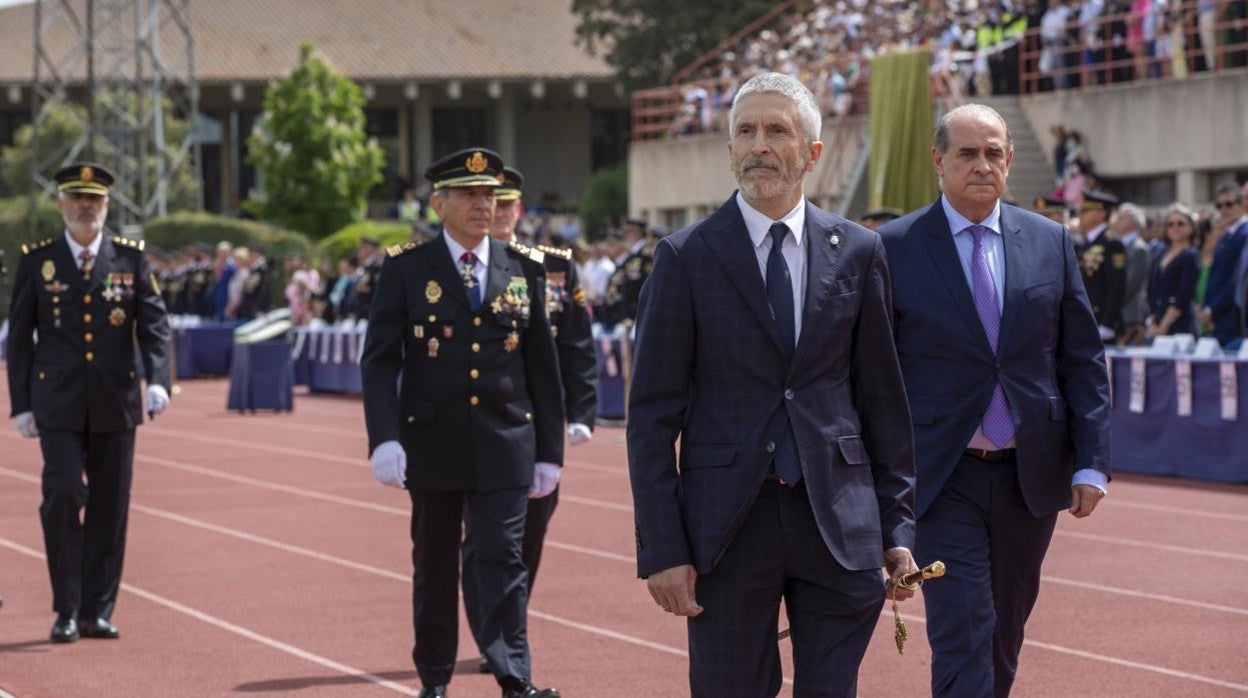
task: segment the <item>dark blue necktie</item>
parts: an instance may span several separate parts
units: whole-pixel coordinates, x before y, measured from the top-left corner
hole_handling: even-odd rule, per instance
[[[462,269],[462,273],[471,310],[475,313],[480,311],[481,304],[481,289],[475,275],[475,265],[478,258],[471,252],[466,252],[461,255]]]
[[[786,352],[791,353],[795,347],[796,339],[793,287],[790,272],[782,254],[783,241],[789,232],[788,226],[782,223],[776,223],[771,226],[769,233],[772,239],[772,243],[766,266],[766,281],[768,297]]]
[[[772,225],[769,231],[772,243],[766,266],[766,282],[769,301],[786,353],[791,355],[795,348],[796,336],[793,284],[789,268],[782,254],[783,242],[790,231],[786,224],[778,223]],[[782,408],[779,421],[782,432],[774,443],[773,464],[776,473],[789,487],[797,484],[802,476],[796,443],[786,409]]]

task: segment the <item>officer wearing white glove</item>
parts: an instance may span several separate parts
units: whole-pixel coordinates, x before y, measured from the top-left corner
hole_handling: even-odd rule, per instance
[[[558,487],[562,471],[561,467],[549,463],[537,462],[534,467],[534,478],[529,494],[529,499],[539,499],[549,496]]]
[[[570,445],[579,445],[589,442],[592,438],[592,432],[587,425],[578,423],[569,423],[567,430]]]
[[[154,416],[162,413],[169,407],[170,400],[168,393],[163,385],[155,384],[150,384],[147,388],[147,403],[149,415]]]
[[[15,419],[18,430],[22,436],[29,439],[39,437],[39,432],[34,417],[33,412],[27,411],[17,415]]]
[[[374,476],[381,484],[400,489],[404,489],[406,478],[406,453],[398,441],[387,441],[378,445],[374,451],[371,459]]]

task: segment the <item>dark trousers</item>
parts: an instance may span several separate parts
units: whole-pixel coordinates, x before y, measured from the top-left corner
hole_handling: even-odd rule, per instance
[[[522,546],[522,559],[527,571],[527,598],[531,598],[540,561],[544,539],[557,504],[559,491],[558,487],[547,497],[528,500]],[[465,534],[461,549],[462,560],[463,597],[468,623],[475,639],[481,637],[478,631],[481,614],[478,603],[476,573],[477,558],[474,539],[469,516],[465,516]],[[478,640],[479,647],[483,644]]]
[[[705,611],[688,622],[691,696],[695,698],[758,698],[778,694],[782,681],[777,622],[780,602],[784,598],[790,628],[795,670],[794,696],[853,696],[856,692],[857,673],[882,607],[884,587],[880,570],[851,571],[842,567],[830,554],[815,523],[805,486],[787,487],[769,479],[764,483],[755,504],[714,570],[696,581],[695,598]]]
[[[1024,626],[1039,594],[1041,566],[1054,530],[1057,513],[1035,518],[1023,502],[1014,461],[989,463],[964,455],[928,510],[918,522],[915,558],[923,561],[943,560],[947,566],[947,576],[924,587],[928,637],[932,650],[932,695],[954,698],[1004,697],[1010,694],[1024,637]]]
[[[56,613],[76,615],[86,618],[110,618],[115,607],[122,572],[132,477],[132,465],[135,435],[133,430],[107,433],[44,431],[39,435],[43,458],[41,518],[53,595],[53,609]],[[85,506],[85,516],[79,516]]]
[[[527,487],[489,492],[409,492],[413,506],[411,537],[413,544],[413,619],[415,634],[413,660],[423,684],[427,686],[448,684],[453,673],[457,651],[459,567],[461,528],[466,513],[473,533],[475,562],[472,586],[479,615],[475,630],[480,647],[500,681],[508,677],[530,678],[530,662],[526,631],[527,575],[520,553],[527,505]]]

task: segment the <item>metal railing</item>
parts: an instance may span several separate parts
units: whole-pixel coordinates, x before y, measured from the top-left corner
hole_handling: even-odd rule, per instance
[[[1130,12],[1100,16],[1084,25],[1076,16],[1066,24],[1060,35],[1045,37],[1040,27],[1030,28],[1021,39],[1019,68],[1021,93],[1025,94],[1169,77],[1248,65],[1248,18],[1233,16],[1237,4],[1221,0],[1213,0],[1212,17],[1201,18],[1200,0],[1185,0],[1167,8],[1150,7],[1147,13]],[[1153,39],[1146,38],[1145,30],[1151,24]],[[1212,37],[1212,46],[1203,45]]]

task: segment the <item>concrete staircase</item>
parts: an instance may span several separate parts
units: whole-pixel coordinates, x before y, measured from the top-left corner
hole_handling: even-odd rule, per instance
[[[1015,203],[1025,208],[1031,209],[1036,198],[1050,193],[1054,187],[1052,165],[1047,158],[1020,105],[1017,97],[1013,96],[978,97],[968,100],[986,105],[999,112],[1008,124],[1015,151],[1007,186]]]

